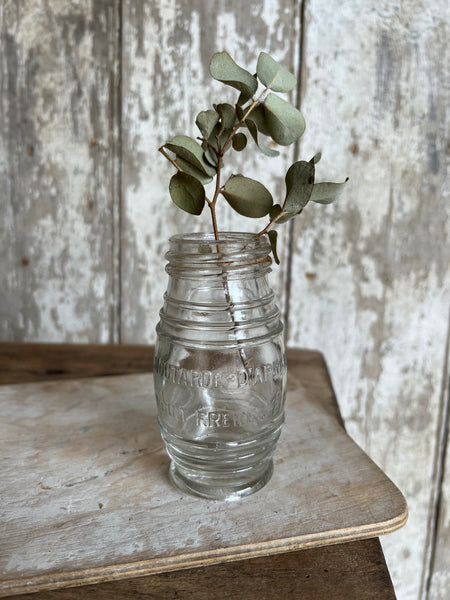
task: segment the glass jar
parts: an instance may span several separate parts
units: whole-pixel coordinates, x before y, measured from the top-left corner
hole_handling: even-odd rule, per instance
[[[160,430],[171,461],[170,475],[174,483],[183,490],[208,498],[231,499],[250,494],[260,489],[271,477],[273,466],[272,458],[284,418],[284,405],[286,385],[286,363],[282,323],[267,276],[271,269],[270,246],[267,236],[256,237],[246,233],[222,233],[218,242],[209,234],[176,235],[170,239],[170,249],[167,255],[169,280],[158,324],[154,371],[154,379]]]

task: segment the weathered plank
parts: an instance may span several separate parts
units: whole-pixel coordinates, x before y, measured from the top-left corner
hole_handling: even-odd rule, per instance
[[[306,28],[302,108],[309,126],[301,152],[307,157],[322,149],[324,158],[318,167],[318,179],[351,177],[347,193],[337,205],[326,208],[311,206],[295,229],[289,343],[322,349],[329,363],[346,424],[351,434],[397,483],[407,496],[412,514],[406,529],[384,543],[399,598],[419,598],[427,571],[429,522],[435,492],[434,461],[439,426],[440,394],[448,326],[448,304],[450,292],[449,230],[448,209],[449,190],[447,141],[449,94],[449,13],[447,1],[365,2],[363,11],[360,2],[333,3],[326,0],[309,0],[306,7]]]
[[[0,167],[2,216],[0,238],[1,265],[0,270],[0,335],[2,339],[21,340],[112,341],[115,318],[115,258],[117,238],[116,231],[118,132],[118,2],[114,0],[47,3],[43,0],[27,0],[23,2],[6,1],[0,11],[1,42]]]
[[[170,575],[151,576],[87,587],[38,592],[33,595],[34,600],[69,599],[91,594],[100,599],[104,597],[125,599],[139,594],[162,599],[166,593],[170,598],[176,595],[199,597],[203,589],[210,599],[241,596],[248,598],[281,597],[286,600],[300,596],[305,600],[319,600],[332,592],[334,600],[392,600],[395,596],[378,538],[373,538],[356,542],[317,548],[226,565],[175,572]],[[0,383],[4,384],[62,378],[75,378],[109,374],[149,372],[153,355],[153,347],[139,346],[103,345],[27,344],[0,343]],[[287,359],[291,382],[293,373],[297,373],[300,382],[305,380],[305,370],[308,374],[313,388],[327,387],[331,397],[332,392],[325,364],[318,353],[289,349]],[[334,397],[329,416],[341,420]],[[19,598],[30,598],[26,595]]]
[[[440,600],[447,597],[450,592],[450,565],[449,561],[450,553],[450,437],[449,422],[450,414],[449,410],[450,390],[450,355],[447,356],[448,363],[444,375],[442,390],[443,397],[442,402],[442,425],[437,456],[438,463],[436,473],[440,486],[437,491],[436,500],[435,528],[430,536],[430,545],[428,549],[430,557],[430,570],[427,583],[426,596],[427,600]]]
[[[345,544],[305,550],[277,556],[262,557],[233,563],[197,568],[109,583],[47,591],[10,597],[19,600],[78,600],[83,597],[91,597],[97,600],[134,600],[139,597],[148,600],[172,600],[177,597],[186,600],[234,600],[241,598],[248,600],[319,600],[329,597],[335,600],[395,600],[395,596],[378,539],[370,539]]]
[[[195,498],[171,486],[167,474],[168,459],[158,431],[152,374],[32,383],[0,387],[0,417],[4,427],[1,443],[4,460],[0,489],[0,521],[3,538],[0,547],[0,596],[143,576],[183,568],[214,564],[373,537],[393,531],[404,525],[408,513],[403,496],[387,477],[348,436],[336,414],[336,403],[320,353],[297,352],[289,375],[285,423],[274,461],[274,473],[268,484],[255,495],[236,502],[219,502]]]
[[[153,371],[154,347],[141,345],[135,346],[129,346],[106,344],[99,345],[93,344],[53,344],[31,343],[22,344],[5,342],[0,342],[0,385],[38,381],[61,379],[70,379],[110,375],[142,373],[147,373]]]
[[[168,192],[168,182],[175,169],[157,152],[158,147],[176,134],[199,135],[194,124],[196,114],[222,99],[225,87],[211,79],[208,68],[211,54],[226,48],[237,61],[253,70],[260,50],[270,51],[290,68],[296,70],[299,38],[299,5],[287,0],[271,3],[262,0],[244,3],[236,0],[213,2],[202,0],[163,3],[152,0],[141,2],[125,2],[123,16],[123,157],[123,181],[124,187],[122,277],[124,288],[122,299],[122,339],[127,342],[150,342],[154,340],[154,330],[166,285],[164,253],[168,248],[167,238],[172,234],[190,230],[211,231],[209,211],[197,218],[182,212],[172,204]],[[283,194],[283,179],[292,150],[287,148],[279,159],[269,159],[257,154],[257,161],[244,151],[233,165],[233,169],[262,180],[275,193]],[[230,208],[222,201],[223,210],[219,211],[219,229],[259,230],[254,221],[232,217]],[[287,265],[288,236],[286,231],[280,242],[280,252],[284,264],[273,273],[274,286],[280,291],[279,305],[284,306],[284,290]],[[237,96],[229,87],[225,98],[234,102]]]

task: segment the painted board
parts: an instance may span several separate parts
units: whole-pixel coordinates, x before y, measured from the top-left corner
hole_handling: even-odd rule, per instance
[[[114,377],[13,385],[0,387],[1,451],[3,458],[0,511],[2,537],[0,550],[1,594],[6,595],[131,577],[377,536],[393,531],[404,525],[407,517],[406,501],[395,486],[346,434],[336,413],[331,387],[313,379],[307,386],[293,379],[288,392],[286,422],[276,454],[274,474],[266,487],[254,495],[234,502],[210,501],[183,494],[168,482],[168,460],[157,428],[151,374]]]
[[[123,19],[123,182],[122,259],[121,276],[123,284],[121,338],[124,343],[153,343],[158,315],[166,285],[164,253],[168,250],[169,235],[191,231],[213,231],[207,207],[199,218],[179,210],[171,201],[167,188],[175,168],[157,151],[160,146],[179,133],[196,138],[200,133],[195,125],[196,115],[202,110],[212,108],[213,103],[238,101],[236,91],[213,80],[209,74],[209,61],[214,52],[227,49],[239,64],[254,73],[259,52],[263,50],[271,53],[293,71],[297,72],[300,34],[300,5],[287,0],[275,2],[243,2],[234,0],[207,2],[203,0],[163,3],[153,0],[147,0],[138,3],[124,2]],[[264,182],[278,202],[285,198],[284,175],[293,158],[292,148],[281,148],[280,158],[268,158],[258,151],[250,138],[246,151],[235,155],[222,174],[222,183],[233,173],[241,173]],[[219,230],[259,231],[266,225],[267,219],[246,219],[234,213],[222,197],[217,204]],[[284,234],[279,236],[279,253],[283,264],[272,273],[273,285],[278,293],[277,301],[283,313],[286,305],[286,289],[289,264],[289,234],[287,226]],[[212,190],[210,185],[205,191],[210,197]]]
[[[8,340],[23,340],[106,342],[116,341],[118,295],[117,291],[118,235],[119,84],[118,2],[86,0],[49,3],[42,0],[28,0],[24,2],[3,2],[0,11],[0,89],[0,208],[0,338]]]
[[[435,502],[438,491],[441,454],[439,448],[444,406],[441,392],[449,385],[445,369],[449,321],[450,277],[449,161],[448,156],[450,58],[449,53],[449,4],[444,0],[430,3],[419,0],[373,2],[312,0],[306,3],[304,35],[302,106],[308,125],[299,150],[307,158],[322,150],[322,160],[317,167],[317,180],[343,181],[349,175],[348,189],[334,206],[308,206],[295,226],[289,314],[289,344],[319,349],[326,355],[347,430],[404,491],[410,508],[411,518],[402,533],[382,541],[398,597],[405,600],[425,598],[435,529]]]

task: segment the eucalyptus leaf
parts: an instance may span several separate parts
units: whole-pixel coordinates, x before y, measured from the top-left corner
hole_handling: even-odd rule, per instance
[[[203,172],[197,169],[191,164],[187,162],[180,158],[177,158],[175,162],[181,170],[181,171],[190,175],[194,177],[204,185],[209,184],[213,179],[213,177],[207,175]]]
[[[215,106],[215,108],[220,117],[220,118],[225,130],[232,130],[236,122],[236,111],[235,107],[228,103],[222,103]]]
[[[280,205],[278,204],[274,204],[270,210],[269,215],[270,219],[272,220],[276,218],[282,211],[282,209]]]
[[[210,110],[201,111],[197,116],[196,120],[196,124],[202,134],[204,138],[208,139],[212,131],[219,120],[219,116],[215,110],[210,109]]]
[[[329,204],[333,202],[343,193],[345,184],[348,180],[348,178],[343,182],[341,183],[323,182],[315,184],[313,188],[310,200],[322,204]]]
[[[291,213],[287,212],[281,217],[277,220],[277,224],[282,224],[287,222],[293,218],[301,213],[303,211],[299,210],[301,211],[297,213]]]
[[[196,215],[200,215],[203,209],[205,202],[205,191],[203,185],[194,177],[186,173],[178,172],[171,178],[169,186],[169,192],[173,201],[178,207],[191,214]]]
[[[277,92],[290,92],[296,85],[297,81],[295,76],[287,70],[267,53],[261,52],[258,59],[257,66],[257,76],[263,85]]]
[[[292,143],[302,135],[305,129],[305,121],[300,111],[278,96],[270,92],[267,97],[264,104],[265,120],[269,132],[274,141],[281,145],[286,146]]]
[[[218,159],[216,154],[208,144],[204,143],[203,142],[202,147],[204,151],[204,158],[208,164],[212,166],[217,167],[218,163]]]
[[[239,151],[243,151],[247,144],[247,138],[245,134],[241,132],[237,132],[234,136],[232,140],[232,146],[234,150]]]
[[[286,197],[283,208],[287,213],[299,214],[310,200],[313,188],[315,171],[314,166],[311,162],[299,161],[292,164],[288,171],[285,178],[286,186]]]
[[[312,164],[316,165],[321,159],[321,152],[319,152],[315,154],[310,161]]]
[[[179,135],[174,137],[171,141],[165,144],[166,148],[175,153],[176,156],[191,164],[196,168],[209,176],[214,176],[216,172],[214,168],[205,161],[202,147],[194,140],[187,136]]]
[[[243,93],[241,93],[237,101],[237,106],[243,106],[252,99],[253,94],[249,96]]]
[[[269,136],[271,135],[266,120],[266,114],[264,108],[264,104],[260,103],[255,106],[251,112],[247,119],[251,119],[257,127],[259,132],[264,135]]]
[[[258,129],[256,125],[252,119],[248,117],[245,122],[245,126],[246,125],[252,137],[260,151],[267,156],[274,157],[279,155],[278,151],[267,146],[261,143],[258,138]]]
[[[251,98],[256,91],[258,86],[257,79],[246,70],[239,66],[226,51],[214,53],[211,59],[209,68],[211,76],[215,79],[238,90],[245,95]]]
[[[278,235],[276,230],[269,230],[268,235],[274,260],[276,264],[280,264],[280,261],[277,252],[277,241]]]
[[[262,217],[268,214],[273,204],[273,199],[271,193],[259,182],[241,175],[233,175],[228,180],[223,188],[222,193],[232,208],[241,215],[252,218]]]
[[[212,149],[218,150],[218,137],[220,134],[220,143],[222,150],[226,141],[231,133],[231,129],[223,129],[219,122],[214,128],[210,135],[208,140],[208,144],[204,143],[202,146],[204,149],[207,156],[208,160],[212,160],[216,161],[212,164],[217,164],[217,157]],[[225,148],[225,152],[228,151],[231,146],[231,143]]]

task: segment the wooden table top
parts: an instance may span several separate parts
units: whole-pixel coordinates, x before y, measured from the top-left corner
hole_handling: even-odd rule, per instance
[[[97,584],[38,592],[29,597],[37,600],[45,598],[74,598],[90,591],[97,598],[130,598],[142,593],[147,598],[235,598],[292,598],[300,596],[305,599],[322,598],[331,593],[333,598],[366,598],[389,599],[395,596],[378,539],[372,538],[347,543],[236,561],[228,564],[211,564],[206,553],[201,567],[148,576],[151,570],[142,571],[141,576],[119,581],[110,581],[108,577],[91,579]],[[152,372],[153,348],[136,346],[97,346],[1,343],[0,348],[0,385],[57,379],[76,379],[97,376]],[[299,380],[308,381],[309,390],[327,400],[323,405],[333,412],[332,421],[336,422],[340,417],[324,361],[319,353],[292,349],[288,354],[291,388],[297,386]],[[399,513],[391,524],[374,530],[383,533],[402,525],[401,509],[396,506],[393,510]],[[290,548],[302,547],[300,536]],[[180,566],[185,567],[189,564],[181,562]],[[30,386],[20,386],[26,391]],[[22,594],[15,598],[28,597]],[[282,546],[275,551],[282,552]]]

